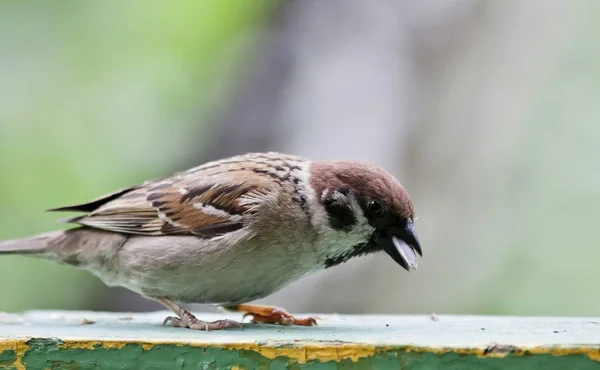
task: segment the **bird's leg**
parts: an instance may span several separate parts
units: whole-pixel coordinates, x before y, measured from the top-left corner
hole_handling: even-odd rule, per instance
[[[178,317],[170,316],[165,319],[163,324],[169,323],[172,327],[178,327],[187,328],[195,330],[217,330],[231,328],[240,328],[243,326],[239,322],[231,320],[219,320],[211,322],[202,321],[198,319],[192,314],[181,307],[168,298],[164,297],[157,300],[171,311],[177,315]]]
[[[294,325],[303,326],[310,326],[317,325],[316,318],[311,317],[300,319],[296,318],[283,309],[277,307],[256,305],[242,304],[240,305],[224,307],[228,310],[236,311],[244,313],[244,317],[248,316],[252,316],[251,323],[257,323],[278,324],[288,326]]]

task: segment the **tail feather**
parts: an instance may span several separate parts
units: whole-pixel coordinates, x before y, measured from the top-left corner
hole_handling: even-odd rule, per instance
[[[35,254],[44,252],[47,248],[50,241],[55,240],[62,235],[65,231],[55,231],[53,232],[46,233],[31,237],[4,241],[0,241],[0,254]]]
[[[90,263],[105,263],[113,257],[129,238],[127,236],[117,233],[82,227],[68,230],[50,232],[27,238],[4,241],[0,241],[0,255],[14,254],[19,255],[27,255],[51,260],[76,266],[85,266]]]

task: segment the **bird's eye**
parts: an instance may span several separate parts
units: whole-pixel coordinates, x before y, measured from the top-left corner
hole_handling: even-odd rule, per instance
[[[367,207],[368,211],[374,216],[378,216],[382,214],[383,209],[380,203],[376,201],[372,200],[368,203]]]

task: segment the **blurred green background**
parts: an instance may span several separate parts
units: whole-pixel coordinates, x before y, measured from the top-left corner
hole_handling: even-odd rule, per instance
[[[188,148],[211,148],[211,127],[205,118],[239,72],[233,70],[240,37],[256,27],[267,8],[266,3],[235,1],[204,2],[184,1],[173,5],[158,1],[54,2],[1,2],[0,7],[0,74],[0,171],[2,175],[0,202],[1,238],[23,236],[57,228],[55,220],[65,215],[44,213],[43,210],[66,203],[84,201],[118,188],[170,173],[188,154]],[[12,311],[28,308],[83,308],[98,305],[106,290],[95,278],[84,272],[44,262],[15,257],[0,259],[0,290],[5,294],[0,303],[0,309]],[[245,53],[247,64],[251,53]]]
[[[418,271],[407,275],[384,256],[367,258],[303,279],[264,301],[297,311],[482,313],[525,315],[600,315],[600,296],[594,293],[600,274],[599,228],[595,225],[600,211],[600,49],[596,46],[600,27],[600,3],[592,0],[507,2],[456,0],[444,3],[411,1],[380,1],[370,5],[357,0],[323,2],[233,1],[96,1],[0,2],[0,239],[18,238],[66,226],[54,222],[65,215],[43,213],[45,209],[88,200],[118,188],[162,176],[219,157],[251,151],[277,150],[318,158],[356,158],[378,162],[399,177],[414,198],[425,252]],[[0,258],[0,312],[48,308],[65,309],[147,310],[161,308],[120,289],[109,289],[89,273],[43,261],[13,256]]]

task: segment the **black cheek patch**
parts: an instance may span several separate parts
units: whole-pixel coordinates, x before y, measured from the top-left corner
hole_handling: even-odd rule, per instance
[[[329,222],[331,227],[336,230],[349,232],[353,226],[357,223],[357,219],[352,210],[345,205],[334,202],[329,201],[325,201],[324,204],[325,209],[328,214],[329,218]]]

